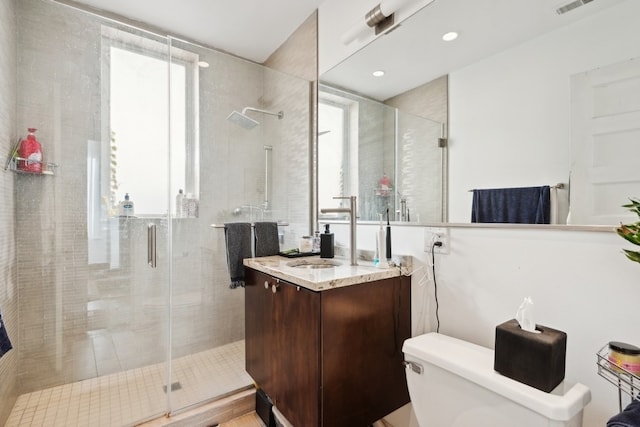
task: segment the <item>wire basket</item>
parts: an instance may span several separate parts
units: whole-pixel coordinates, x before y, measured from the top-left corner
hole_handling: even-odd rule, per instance
[[[610,355],[609,345],[607,344],[600,349],[597,354],[597,373],[619,389],[618,390],[619,404],[620,411],[622,411],[622,393],[629,395],[633,399],[637,398],[640,393],[640,377],[617,365],[609,360],[609,353]]]

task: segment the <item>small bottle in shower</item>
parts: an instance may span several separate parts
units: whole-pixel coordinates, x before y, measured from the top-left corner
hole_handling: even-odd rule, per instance
[[[134,203],[130,198],[129,194],[127,193],[126,192],[124,199],[125,200],[120,203],[120,216],[127,217],[133,216],[134,214]]]
[[[175,216],[178,218],[184,217],[184,194],[183,189],[179,189],[179,191],[176,197],[176,211]]]

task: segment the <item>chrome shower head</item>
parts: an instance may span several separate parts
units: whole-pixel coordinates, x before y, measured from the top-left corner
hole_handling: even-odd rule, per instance
[[[232,111],[226,119],[246,129],[251,129],[258,125],[259,122],[249,117],[244,114],[237,111]]]
[[[270,115],[278,116],[278,119],[282,119],[284,115],[283,111],[275,112],[268,111],[255,108],[251,107],[245,107],[241,113],[237,111],[233,111],[226,119],[237,124],[246,129],[251,129],[258,125],[259,122],[247,116],[246,113],[248,111],[252,111]]]

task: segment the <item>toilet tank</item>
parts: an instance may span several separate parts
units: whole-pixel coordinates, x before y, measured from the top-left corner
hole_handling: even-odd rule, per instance
[[[420,427],[469,427],[485,426],[500,427],[581,426],[584,407],[589,403],[591,396],[588,387],[578,383],[570,385],[563,382],[551,392],[547,393],[503,376],[493,370],[494,354],[490,349],[437,333],[431,333],[408,339],[404,342],[403,350],[407,364],[406,373],[410,397]]]

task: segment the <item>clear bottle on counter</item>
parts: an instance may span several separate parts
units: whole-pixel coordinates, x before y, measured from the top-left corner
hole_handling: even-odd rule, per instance
[[[320,251],[320,236],[319,231],[315,231],[314,234],[312,242],[313,242],[312,247],[312,252],[317,253],[321,252]]]
[[[302,236],[300,240],[299,247],[299,251],[302,253],[307,253],[312,252],[313,246],[312,237],[310,236]]]

